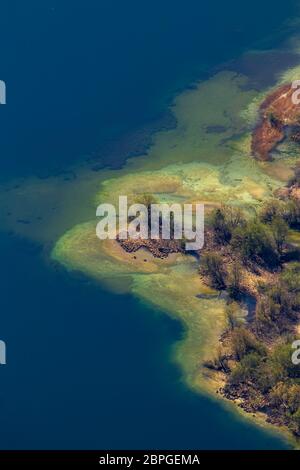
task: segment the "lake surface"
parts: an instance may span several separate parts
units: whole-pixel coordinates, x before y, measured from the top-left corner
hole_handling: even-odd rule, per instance
[[[84,278],[70,274],[52,265],[40,248],[4,232],[0,237],[1,266],[0,273],[0,338],[7,342],[7,365],[0,368],[0,449],[26,448],[166,448],[171,449],[188,448],[283,448],[284,442],[240,420],[208,398],[193,393],[182,383],[180,371],[172,361],[172,347],[182,334],[181,325],[130,297],[112,294]],[[275,47],[288,33],[281,25],[295,14],[295,1],[285,1],[285,8],[272,2],[215,2],[211,5],[196,1],[136,2],[109,1],[32,1],[1,6],[0,25],[0,78],[7,83],[7,106],[0,106],[0,178],[6,180],[18,176],[53,174],[73,163],[92,156],[101,163],[101,149],[112,139],[120,138],[158,119],[174,94],[227,61],[254,47]],[[115,161],[104,160],[104,165],[119,166],[124,162],[121,157]]]
[[[172,344],[183,335],[181,326],[173,320],[146,307],[130,296],[117,296],[103,291],[100,287],[81,278],[70,277],[63,270],[46,267],[41,253],[35,246],[3,234],[0,238],[1,266],[0,331],[7,344],[7,365],[0,368],[0,448],[97,448],[110,449],[139,448],[166,449],[195,448],[284,448],[282,442],[241,421],[213,401],[189,391],[181,381],[180,372],[171,360]]]

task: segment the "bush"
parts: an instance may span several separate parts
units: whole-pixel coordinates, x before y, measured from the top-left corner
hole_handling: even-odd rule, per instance
[[[270,298],[267,296],[260,299],[257,304],[256,311],[256,321],[258,328],[262,331],[268,329],[271,333],[271,329],[276,329],[276,323],[274,323],[274,320],[279,317],[280,313],[280,306],[277,304]]]
[[[254,374],[262,359],[260,355],[255,352],[245,355],[243,358],[236,366],[233,370],[230,376],[230,382],[235,385],[239,384],[239,383],[248,381],[252,379]]]
[[[239,299],[241,292],[241,268],[239,263],[238,262],[234,262],[229,272],[228,281],[228,292],[230,296],[234,299]]]
[[[295,434],[299,436],[300,432],[300,408],[293,414],[292,418],[292,422],[294,425],[294,430]]]
[[[225,315],[226,313],[226,315],[228,327],[231,332],[235,327],[239,326],[240,322],[238,318],[237,317],[237,308],[236,304],[232,303],[231,303],[226,306]]]
[[[265,223],[270,223],[276,218],[280,218],[284,217],[285,209],[285,203],[276,199],[272,199],[272,200],[267,201],[262,207],[259,213],[259,218],[262,223],[267,224]]]
[[[299,186],[300,184],[300,167],[298,162],[294,171],[294,175],[290,179],[288,183],[288,186],[292,186],[294,185]]]
[[[236,229],[233,235],[231,244],[233,249],[238,251],[243,261],[246,262],[250,260],[257,263],[266,265],[268,268],[273,268],[279,264],[279,257],[277,252],[275,243],[269,228],[257,220],[254,220],[249,222],[243,227]]]
[[[266,351],[264,345],[258,341],[252,333],[244,327],[238,327],[233,331],[232,336],[232,345],[233,353],[238,360],[240,361],[243,357],[251,352],[255,352],[262,356],[265,355]]]
[[[215,239],[217,243],[224,244],[228,243],[231,239],[233,231],[238,227],[245,225],[245,220],[242,212],[239,208],[235,208],[231,206],[223,206],[217,209],[212,212],[211,219],[211,225],[213,229],[214,233]]]
[[[291,357],[293,352],[290,341],[286,342],[288,343],[279,344],[272,352],[268,360],[269,367],[272,369],[273,373],[277,376],[278,380],[295,379],[300,379],[300,369],[298,365],[293,364]]]
[[[266,357],[263,362],[260,365],[255,372],[255,383],[258,389],[264,394],[268,392],[276,383],[278,379],[276,374],[274,374],[274,371],[270,366]]]
[[[223,264],[222,259],[218,254],[213,253],[209,253],[201,256],[200,261],[200,272],[204,275],[209,277],[211,282],[212,286],[218,289],[222,289],[226,287],[225,280],[225,272],[223,268]]]
[[[291,289],[289,283],[297,284],[297,281],[293,279],[292,275],[290,273],[285,274],[284,281],[281,277],[274,285],[264,287],[263,292],[257,305],[256,314],[256,321],[259,327],[266,328],[266,327],[273,329],[280,333],[289,328],[289,322],[286,321],[296,319],[299,306],[299,294]]]
[[[300,263],[294,262],[296,263],[290,263],[282,272],[280,277],[282,284],[287,287],[286,288],[290,292],[296,294],[300,293]]]
[[[214,233],[215,240],[220,244],[224,244],[229,242],[231,238],[231,234],[227,221],[226,221],[224,212],[220,209],[216,209],[214,212],[213,210],[211,222]]]
[[[273,237],[276,248],[279,255],[282,255],[283,249],[284,244],[285,244],[288,233],[288,227],[287,223],[281,218],[277,217],[272,219],[272,221],[270,225],[270,229]]]
[[[296,413],[300,406],[300,385],[296,384],[291,384],[280,381],[272,388],[269,395],[270,401],[272,405],[277,407],[282,405],[292,414]]]
[[[259,214],[259,218],[261,222],[267,224],[271,223],[274,219],[279,218],[284,220],[290,227],[299,228],[300,226],[300,200],[291,199],[285,202],[274,199],[268,201],[263,205]]]
[[[300,227],[300,201],[298,200],[289,200],[286,204],[286,209],[284,217],[289,226],[296,229]]]

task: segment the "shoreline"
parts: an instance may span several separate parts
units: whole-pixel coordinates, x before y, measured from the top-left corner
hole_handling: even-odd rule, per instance
[[[216,402],[239,419],[256,427],[281,440],[294,449],[299,449],[300,442],[296,440],[286,428],[276,426],[266,422],[266,416],[262,413],[256,413],[255,416],[239,407],[236,403],[220,394],[219,391],[220,386],[224,383],[219,374],[213,373],[200,364],[201,358],[197,362],[191,369],[185,360],[185,355],[182,349],[186,346],[190,332],[194,331],[193,323],[189,322],[185,315],[182,316],[169,308],[162,306],[149,297],[141,297],[140,293],[131,291],[131,294],[135,296],[139,302],[141,301],[162,314],[180,322],[182,330],[182,337],[171,346],[171,362],[175,361],[179,367],[181,372],[181,380],[187,388],[193,391],[197,394],[203,395]],[[211,349],[218,345],[218,339],[215,343],[209,339],[207,346],[209,353]],[[148,253],[148,257],[153,261],[157,261],[151,253]],[[61,263],[57,258],[58,253],[54,253],[54,261]],[[198,345],[196,345],[194,352],[199,357]],[[168,260],[169,263],[173,264],[175,260]],[[85,276],[90,277],[90,273],[85,273]],[[125,252],[125,257],[129,254]],[[100,279],[95,278],[96,281]]]

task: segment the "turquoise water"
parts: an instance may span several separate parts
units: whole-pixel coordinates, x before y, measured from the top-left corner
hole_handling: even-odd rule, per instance
[[[0,368],[0,448],[119,448],[213,449],[218,448],[281,448],[285,445],[279,440],[238,419],[207,398],[193,393],[182,384],[180,372],[171,359],[172,345],[183,335],[180,324],[127,296],[114,295],[85,279],[51,265],[39,247],[6,233],[0,236],[1,265],[0,276],[0,338],[7,342],[7,365]],[[2,179],[35,174],[42,176],[55,173],[73,162],[92,157],[101,164],[119,167],[124,161],[124,155],[104,159],[101,150],[109,140],[119,138],[159,118],[173,95],[197,78],[206,76],[213,68],[253,47],[276,46],[288,32],[281,29],[284,20],[295,14],[295,2],[285,1],[285,9],[271,2],[215,2],[211,5],[196,1],[137,2],[109,1],[31,1],[15,6],[13,2],[1,7],[0,24],[0,78],[7,82],[7,105],[0,108],[0,173]]]

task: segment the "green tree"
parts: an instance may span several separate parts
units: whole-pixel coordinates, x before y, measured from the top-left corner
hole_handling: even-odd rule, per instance
[[[238,208],[231,206],[223,206],[220,208],[216,209],[212,212],[211,219],[211,225],[213,229],[215,238],[218,243],[223,244],[227,244],[231,239],[233,231],[238,227],[245,225],[245,220],[242,211]]]
[[[224,211],[221,209],[217,209],[212,213],[211,220],[211,224],[214,232],[214,236],[217,242],[221,244],[225,244],[229,242],[231,237],[231,233],[227,222],[226,219]]]
[[[229,294],[232,298],[237,299],[240,297],[241,291],[241,267],[239,263],[235,261],[232,265],[229,272],[228,281],[228,290]]]
[[[232,372],[230,376],[230,383],[237,385],[242,382],[245,382],[253,378],[253,374],[254,375],[257,368],[261,362],[261,356],[255,352],[251,352],[243,357],[239,363],[235,367]]]
[[[263,205],[259,213],[259,218],[261,222],[265,224],[267,223],[271,223],[274,219],[275,218],[281,218],[284,216],[285,208],[285,203],[277,199],[273,199],[266,201]]]
[[[263,264],[270,268],[273,268],[278,265],[279,259],[275,243],[268,227],[255,219],[247,223],[244,227],[240,227],[234,231],[233,237],[231,242],[233,249],[238,251],[241,257],[244,262],[251,261],[261,264]]]
[[[238,360],[240,361],[243,357],[251,352],[255,352],[263,356],[266,352],[265,348],[262,343],[257,340],[253,333],[248,330],[244,327],[239,327],[235,328],[232,334],[232,347],[233,353]]]
[[[235,303],[231,303],[226,306],[225,315],[226,313],[226,315],[228,327],[231,332],[237,325],[238,327],[239,323],[237,316],[236,308],[234,304]]]
[[[200,273],[204,275],[209,277],[211,282],[212,286],[218,289],[222,289],[226,287],[225,280],[225,272],[223,266],[223,262],[221,256],[215,253],[208,253],[201,256],[200,261]]]
[[[282,255],[283,249],[284,244],[285,244],[288,233],[288,226],[286,222],[281,218],[279,217],[274,217],[270,225],[271,232],[275,243],[275,245],[279,255]]]

